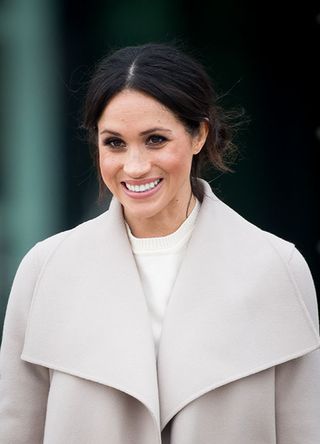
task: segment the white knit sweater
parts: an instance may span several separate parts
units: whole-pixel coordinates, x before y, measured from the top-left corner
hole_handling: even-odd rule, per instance
[[[163,237],[143,238],[138,238],[133,236],[128,225],[126,224],[127,231],[139,272],[147,303],[151,318],[151,325],[154,338],[156,355],[158,355],[158,350],[164,316],[171,292],[189,240],[196,222],[196,219],[200,209],[200,203],[196,199],[196,204],[188,217],[178,229],[173,233]]]

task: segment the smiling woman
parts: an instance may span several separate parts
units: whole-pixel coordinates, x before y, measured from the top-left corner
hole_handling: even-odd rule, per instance
[[[84,122],[94,153],[102,193],[107,186],[113,196],[109,209],[98,217],[38,243],[23,259],[12,287],[5,322],[0,364],[0,418],[1,444],[107,444],[193,444],[197,443],[242,444],[318,444],[320,440],[319,412],[320,408],[320,342],[316,294],[308,265],[294,245],[253,225],[221,201],[201,177],[201,167],[208,162],[219,171],[228,171],[230,155],[235,151],[232,141],[232,130],[227,115],[219,106],[209,78],[200,64],[176,48],[168,45],[150,44],[120,49],[101,60],[92,76],[86,100]]]
[[[98,122],[98,138],[99,162],[102,179],[111,192],[122,203],[125,218],[130,226],[132,233],[138,237],[154,237],[166,235],[175,232],[195,206],[195,199],[192,195],[190,180],[190,174],[193,156],[197,154],[203,146],[207,137],[208,129],[206,121],[199,125],[199,130],[194,134],[190,134],[182,123],[176,118],[174,114],[155,99],[141,92],[131,89],[125,89],[113,97],[104,110]],[[153,128],[156,121],[158,128]]]

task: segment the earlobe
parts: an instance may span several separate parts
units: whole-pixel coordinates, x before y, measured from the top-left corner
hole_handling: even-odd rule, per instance
[[[197,155],[201,150],[204,144],[202,145],[197,144],[194,149],[193,152],[194,155]]]
[[[199,130],[195,138],[193,153],[195,155],[199,153],[203,147],[206,141],[208,135],[209,129],[209,125],[207,121],[202,121],[199,126]]]

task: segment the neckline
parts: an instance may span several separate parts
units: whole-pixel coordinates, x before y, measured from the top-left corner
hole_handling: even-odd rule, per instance
[[[185,244],[185,243],[189,238],[195,225],[196,219],[200,210],[200,202],[196,198],[195,206],[189,215],[176,231],[165,236],[157,237],[138,238],[133,235],[128,224],[125,222],[126,227],[129,239],[134,253],[137,254],[147,253],[164,252],[169,250],[176,249]]]

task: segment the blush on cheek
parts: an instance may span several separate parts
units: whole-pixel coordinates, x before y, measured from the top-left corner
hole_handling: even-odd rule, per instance
[[[171,153],[166,156],[166,159],[163,159],[163,164],[165,167],[168,173],[183,174],[188,171],[191,167],[192,160],[192,156],[188,155],[188,152],[184,152],[187,150],[178,150],[175,152]]]
[[[177,166],[178,165],[185,162],[184,156],[185,157],[187,157],[183,151],[181,150],[175,149],[177,150],[173,150],[161,153],[161,155],[158,160],[162,163],[160,164],[167,166],[168,168]]]

